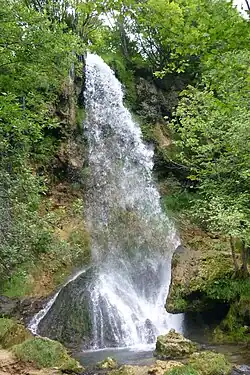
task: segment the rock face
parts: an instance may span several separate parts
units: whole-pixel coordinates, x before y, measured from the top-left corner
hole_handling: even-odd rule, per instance
[[[175,331],[176,330],[172,330],[166,335],[162,335],[157,338],[156,349],[154,355],[158,358],[162,360],[179,358],[183,358],[187,357],[192,354],[198,349],[198,345]]]
[[[250,366],[244,365],[240,365],[242,366],[235,366],[232,371],[232,374],[230,375],[250,375]]]
[[[91,294],[91,287],[95,274],[94,269],[90,268],[76,279],[65,286],[60,292],[56,300],[44,318],[40,323],[38,328],[38,332],[40,335],[48,337],[53,340],[57,340],[68,346],[73,346],[81,344],[82,346],[87,347],[91,344],[92,336],[92,322],[90,314]]]
[[[20,299],[16,298],[11,298],[4,296],[0,296],[0,317],[15,318],[27,324],[33,316],[44,307],[49,297],[34,298],[34,297]]]
[[[223,304],[225,300],[221,300],[214,295],[216,285],[222,280],[230,279],[234,271],[230,252],[226,251],[227,247],[225,243],[225,252],[222,244],[217,243],[217,239],[205,238],[200,234],[195,237],[197,242],[193,244],[189,242],[186,247],[174,254],[172,261],[172,277],[169,292],[166,303],[166,308],[169,313],[199,312],[206,311],[215,309],[220,303]]]

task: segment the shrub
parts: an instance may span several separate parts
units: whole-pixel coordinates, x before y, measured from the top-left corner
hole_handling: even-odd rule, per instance
[[[13,347],[12,349],[18,358],[24,362],[33,362],[38,368],[49,367],[58,367],[63,370],[70,370],[75,372],[79,372],[82,368],[76,360],[70,357],[67,351],[61,343],[52,340],[36,337],[19,344]]]
[[[222,354],[206,351],[204,352],[198,353],[194,353],[190,358],[188,364],[195,370],[199,373],[203,375],[225,375],[229,374],[232,368],[232,367],[226,359],[224,355]]]
[[[189,365],[183,365],[185,366],[178,367],[174,367],[170,369],[170,370],[165,373],[165,375],[199,375],[199,373]]]

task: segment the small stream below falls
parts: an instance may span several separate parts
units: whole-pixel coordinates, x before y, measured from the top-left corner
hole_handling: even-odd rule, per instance
[[[133,348],[135,347],[127,348],[109,348],[97,350],[93,350],[77,352],[74,353],[74,357],[84,366],[91,368],[91,367],[96,365],[96,363],[101,361],[108,357],[114,358],[120,365],[124,364],[149,366],[154,363],[157,359],[153,356],[154,346],[142,347],[140,348]],[[214,350],[223,354],[228,358],[230,362],[236,365],[250,365],[250,353],[248,349],[248,351],[240,345],[204,345],[205,349],[210,350]]]

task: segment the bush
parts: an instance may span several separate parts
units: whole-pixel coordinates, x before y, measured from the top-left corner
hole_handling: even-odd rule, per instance
[[[24,362],[32,362],[39,368],[59,367],[62,370],[68,370],[76,372],[81,372],[82,368],[79,363],[68,355],[67,351],[61,343],[52,340],[36,337],[19,344],[13,347],[12,349],[17,357]]]
[[[194,369],[191,366],[187,365],[183,365],[185,366],[178,367],[174,367],[170,369],[170,370],[165,373],[165,375],[199,375],[199,373]]]
[[[21,324],[11,319],[4,318],[0,318],[0,345],[4,348],[9,348],[15,345],[19,344],[28,339],[32,337],[31,333]]]
[[[0,344],[2,340],[5,335],[9,329],[13,327],[14,323],[15,322],[11,319],[5,318],[0,318]]]
[[[232,368],[232,367],[226,359],[224,355],[222,354],[206,351],[204,352],[198,353],[194,353],[190,358],[188,364],[195,370],[199,373],[203,375],[225,375],[229,374]]]

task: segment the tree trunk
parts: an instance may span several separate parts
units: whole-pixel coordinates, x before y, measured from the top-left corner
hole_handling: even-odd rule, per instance
[[[235,271],[235,275],[238,275],[239,273],[239,266],[237,262],[237,259],[235,249],[235,245],[234,240],[231,235],[230,238],[230,244],[232,257]]]

